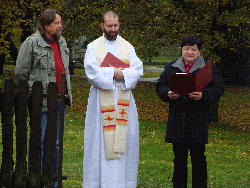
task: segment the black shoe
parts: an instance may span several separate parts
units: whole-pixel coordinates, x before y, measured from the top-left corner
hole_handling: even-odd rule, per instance
[[[173,182],[173,188],[187,188],[187,182]]]

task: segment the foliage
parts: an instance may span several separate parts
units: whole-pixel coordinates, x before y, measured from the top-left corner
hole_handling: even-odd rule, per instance
[[[138,55],[146,61],[150,60],[154,57],[160,55],[160,47],[179,41],[186,35],[192,33],[197,33],[204,37],[204,56],[211,58],[217,62],[221,59],[216,49],[225,48],[238,51],[243,47],[249,46],[249,24],[250,8],[248,0],[201,0],[177,0],[159,1],[141,0],[136,3],[131,0],[115,0],[117,1],[104,0],[96,2],[91,0],[83,1],[67,1],[63,10],[67,12],[66,31],[67,38],[74,39],[73,33],[77,33],[77,35],[87,35],[89,42],[101,35],[100,23],[102,22],[102,16],[107,10],[112,10],[118,13],[120,17],[121,27],[120,33],[134,45],[138,51]]]
[[[21,44],[32,32],[34,28],[36,23],[37,17],[44,9],[49,8],[54,8],[59,10],[61,5],[61,0],[54,0],[56,1],[48,0],[50,1],[42,0],[43,1],[37,0],[13,0],[9,1],[1,1],[0,18],[0,29],[1,33],[0,38],[0,54],[6,54],[10,53],[10,49],[12,50],[18,50]],[[11,43],[16,46],[12,49],[11,48]]]
[[[164,29],[162,26],[164,18],[162,15],[168,14],[169,10],[166,2],[161,0],[159,4],[157,1],[141,0],[136,3],[132,0],[123,0],[109,1],[111,0],[94,1],[90,0],[86,1],[75,0],[77,1],[66,1],[63,7],[63,12],[67,12],[66,18],[65,29],[66,30],[65,34],[66,38],[70,41],[75,40],[77,36],[83,35],[87,36],[89,42],[97,38],[102,35],[100,24],[103,20],[103,14],[108,11],[111,10],[115,11],[119,16],[119,20],[121,24],[120,30],[120,34],[135,46],[139,52],[141,58],[142,57],[146,60],[152,60],[152,58],[159,55],[158,47],[161,42],[161,45],[163,40],[162,32]]]
[[[151,61],[153,57],[159,56],[161,52],[161,47],[178,42],[186,35],[192,33],[197,33],[204,37],[204,48],[203,52],[204,56],[211,58],[216,62],[220,62],[221,53],[220,49],[224,48],[238,51],[250,45],[249,36],[249,28],[250,6],[248,0],[171,0],[164,1],[140,0],[135,2],[132,0],[102,0],[98,1],[90,0],[70,0],[64,1],[60,0],[52,1],[46,1],[30,0],[26,1],[20,0],[12,1],[1,1],[1,7],[0,14],[1,20],[0,53],[9,53],[11,43],[14,40],[17,49],[33,28],[38,14],[43,10],[47,8],[54,8],[61,11],[63,14],[64,35],[71,46],[79,36],[87,36],[88,42],[90,42],[103,34],[100,27],[103,15],[107,10],[112,10],[118,13],[121,25],[120,34],[134,45],[139,55],[145,61]]]
[[[231,87],[227,88],[225,93],[223,97],[221,99],[219,111],[220,115],[219,120],[220,122],[224,122],[229,124],[235,126],[244,130],[250,130],[250,126],[249,124],[250,120],[250,116],[248,110],[246,110],[250,108],[250,101],[249,94],[250,90],[249,87],[235,88],[229,88]]]
[[[201,0],[170,0],[171,8],[171,12],[169,16],[169,24],[173,24],[172,38],[180,40],[186,35],[192,33],[197,33],[203,36],[204,44],[204,50],[203,52],[204,56],[211,58],[216,62],[220,61],[220,54],[215,50],[224,48],[233,50],[234,51],[239,51],[245,48],[250,45],[249,36],[250,36],[249,27],[250,6],[248,0]]]

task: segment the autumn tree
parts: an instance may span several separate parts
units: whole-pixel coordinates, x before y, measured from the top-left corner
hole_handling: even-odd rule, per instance
[[[61,1],[59,0],[54,1],[50,0],[49,1],[45,0],[13,0],[9,1],[1,1],[0,18],[0,29],[1,33],[0,38],[0,63],[1,61],[0,73],[2,73],[5,60],[6,54],[9,54],[13,61],[15,61],[17,57],[19,48],[21,44],[27,37],[31,35],[36,25],[37,17],[42,11],[47,8],[51,8],[60,9]]]
[[[95,1],[91,0],[85,1],[70,1],[68,0],[63,7],[67,15],[66,33],[67,37],[72,39],[76,36],[72,33],[77,33],[77,35],[84,35],[88,37],[89,42],[98,37],[102,34],[100,27],[102,20],[102,16],[107,10],[112,10],[118,13],[120,17],[121,27],[120,34],[134,45],[140,57],[145,61],[151,61],[152,58],[159,55],[159,49],[167,44],[171,44],[175,42],[180,42],[183,37],[192,33],[197,33],[203,37],[204,45],[202,53],[205,58],[210,59],[217,63],[222,70],[228,84],[235,84],[235,80],[233,77],[241,76],[247,74],[242,74],[242,68],[237,72],[241,72],[235,76],[235,67],[249,67],[249,65],[243,65],[244,59],[247,59],[248,51],[246,48],[249,44],[249,29],[250,5],[248,0],[161,0],[157,1],[151,0],[140,0],[136,1],[128,0],[119,0],[113,1],[107,0]],[[247,84],[242,82],[237,84]]]
[[[247,62],[247,54],[249,57],[248,48],[250,43],[249,38],[250,33],[249,30],[250,5],[248,0],[171,0],[170,3],[172,12],[167,17],[169,24],[172,25],[172,38],[180,40],[184,36],[191,33],[198,33],[204,38],[204,49],[202,53],[204,57],[214,60],[223,73],[224,79],[227,84],[250,85],[249,78],[242,76],[247,74],[242,72],[244,71],[249,70],[249,59]],[[244,69],[240,68],[244,66]]]
[[[77,0],[71,1],[69,0],[64,2],[62,12],[67,12],[64,32],[64,36],[70,41],[76,40],[76,35],[80,36],[81,35],[87,36],[89,42],[101,36],[102,34],[100,23],[103,22],[103,14],[111,9],[119,15],[119,20],[121,24],[120,29],[120,34],[132,44],[136,49],[140,57],[147,61],[151,61],[153,57],[155,57],[159,55],[158,47],[163,46],[167,38],[170,34],[170,30],[164,26],[165,20],[164,14],[165,15],[169,14],[169,9],[167,1],[140,0],[135,2],[134,0],[105,0],[97,1],[89,0],[85,1]]]
[[[102,35],[100,25],[104,13],[109,10],[115,11],[120,17],[120,21],[121,25],[120,34],[132,44],[135,48],[139,57],[145,61],[151,61],[152,58],[160,55],[159,50],[163,47],[177,42],[179,43],[184,36],[193,33],[199,34],[203,37],[204,47],[201,54],[208,59],[212,59],[222,71],[227,84],[235,84],[235,77],[246,82],[239,82],[236,84],[250,84],[246,83],[247,78],[243,78],[242,75],[250,75],[245,70],[249,69],[249,37],[249,27],[250,5],[248,0],[142,0],[102,0],[98,1],[92,0],[75,0],[39,1],[35,0],[31,1],[15,0],[17,1],[2,1],[2,8],[0,11],[1,36],[0,37],[1,44],[0,49],[2,60],[5,54],[10,53],[11,57],[15,60],[17,54],[17,50],[25,38],[30,35],[38,14],[44,9],[51,7],[61,11],[63,15],[63,35],[67,40],[70,47],[79,36],[87,36],[87,44]],[[18,42],[13,40],[18,38]],[[244,69],[245,73],[241,73]]]

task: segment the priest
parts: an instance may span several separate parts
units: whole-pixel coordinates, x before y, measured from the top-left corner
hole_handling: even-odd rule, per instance
[[[134,47],[124,39],[118,35],[120,25],[118,15],[111,11],[107,11],[103,17],[103,23],[100,24],[103,31],[103,36],[95,40],[88,45],[84,61],[85,73],[91,85],[86,114],[84,136],[83,182],[83,188],[136,188],[137,181],[139,154],[139,129],[138,116],[134,98],[132,94],[131,89],[135,88],[136,84],[143,73],[143,64],[137,56]],[[102,64],[108,52],[123,62],[126,66],[118,67],[112,66],[113,61],[109,66],[102,67]]]

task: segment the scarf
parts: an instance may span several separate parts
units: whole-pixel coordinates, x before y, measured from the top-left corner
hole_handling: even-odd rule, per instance
[[[120,84],[116,84],[118,85],[118,94],[117,109],[115,109],[114,94],[114,90],[107,90],[99,89],[100,96],[101,110],[103,127],[104,139],[104,143],[106,156],[106,160],[116,159],[120,159],[121,157],[120,153],[125,153],[126,151],[127,126],[130,98],[130,90],[122,90]],[[118,47],[119,59],[124,62],[129,63],[130,59],[130,48],[127,41],[118,35]],[[100,66],[107,53],[107,51],[104,42],[104,36],[103,36],[96,40],[95,53],[98,64]]]
[[[184,59],[183,61],[185,66],[185,69],[186,73],[190,73],[189,72],[193,66],[193,64],[189,65],[191,64],[185,63]]]

